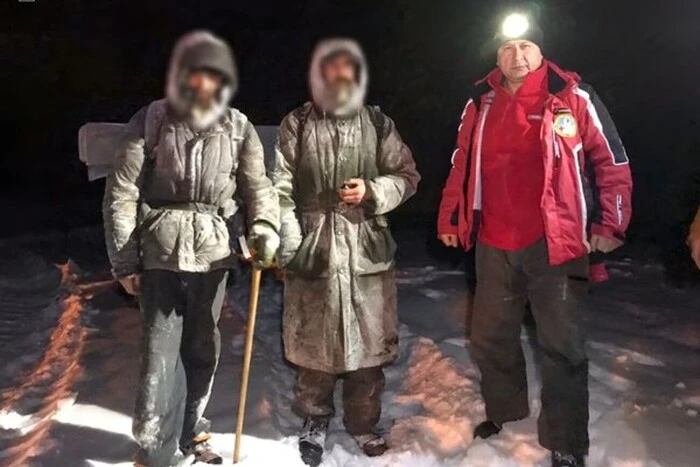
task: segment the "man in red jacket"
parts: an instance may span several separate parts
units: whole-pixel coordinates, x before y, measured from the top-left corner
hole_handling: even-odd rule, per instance
[[[497,68],[474,86],[463,113],[452,168],[443,191],[438,220],[438,236],[446,246],[470,248],[476,244],[477,289],[471,336],[475,359],[480,368],[487,419],[475,429],[475,437],[487,438],[498,433],[504,423],[529,416],[525,363],[520,342],[520,332],[526,301],[531,303],[541,352],[542,406],[538,424],[539,443],[551,451],[553,466],[581,466],[588,451],[588,370],[578,299],[588,276],[587,254],[594,252],[607,253],[622,245],[630,218],[632,184],[627,155],[608,112],[590,86],[581,82],[577,74],[564,71],[541,56],[542,31],[528,24],[525,17],[517,16],[507,19],[498,44]]]

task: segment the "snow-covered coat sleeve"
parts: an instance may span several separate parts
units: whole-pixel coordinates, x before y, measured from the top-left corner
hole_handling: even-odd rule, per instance
[[[294,257],[302,242],[302,232],[300,223],[296,212],[295,191],[296,164],[298,147],[297,134],[300,123],[298,112],[295,111],[286,116],[280,126],[275,150],[276,156],[275,169],[272,176],[273,183],[279,198],[279,220],[280,246],[277,256],[277,262],[282,267],[286,266]]]
[[[595,173],[595,181],[598,189],[601,214],[600,220],[591,226],[591,233],[623,241],[630,222],[632,211],[632,180],[628,157],[620,137],[608,111],[592,87],[582,83],[576,93],[585,100],[579,115],[579,124],[584,152]]]
[[[146,113],[146,107],[132,117],[126,128],[123,140],[116,152],[113,169],[107,178],[103,203],[103,216],[106,244],[114,276],[118,278],[127,276],[140,270],[139,244],[137,224],[138,220],[138,208],[144,176],[145,146],[144,132]]]
[[[400,136],[393,121],[385,116],[383,138],[380,146],[381,150],[377,161],[379,176],[367,181],[367,189],[370,195],[368,199],[363,206],[366,212],[375,215],[385,214],[395,209],[409,198],[415,194],[420,177],[416,169],[416,165],[411,152]]]
[[[246,216],[250,225],[259,222],[264,222],[270,225],[277,231],[279,230],[279,207],[277,194],[271,181],[267,176],[264,161],[264,149],[257,133],[252,124],[248,121],[244,136],[243,144],[239,156],[239,167],[237,173],[237,183],[239,192],[246,208]]]
[[[438,224],[437,229],[439,235],[448,234],[458,234],[459,206],[460,201],[465,195],[465,185],[464,180],[466,176],[467,163],[471,142],[471,136],[477,112],[473,99],[469,99],[462,113],[457,139],[457,146],[452,156],[452,167],[444,186],[438,216]]]

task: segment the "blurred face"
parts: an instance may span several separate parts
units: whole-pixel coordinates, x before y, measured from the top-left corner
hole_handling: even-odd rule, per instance
[[[222,77],[217,73],[205,70],[198,70],[190,74],[188,80],[188,86],[192,93],[194,106],[203,109],[208,109],[214,104],[217,94],[222,84]]]
[[[322,68],[322,74],[325,81],[328,86],[335,94],[339,104],[343,104],[349,99],[356,85],[357,77],[357,71],[356,62],[350,54],[343,53],[324,61]]]
[[[497,65],[507,80],[516,83],[522,82],[529,73],[536,70],[542,65],[543,57],[541,50],[537,45],[527,40],[514,40],[504,43],[499,49],[497,55]]]

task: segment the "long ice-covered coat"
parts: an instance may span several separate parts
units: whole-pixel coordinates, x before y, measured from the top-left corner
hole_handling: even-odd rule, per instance
[[[384,364],[394,360],[398,345],[396,295],[393,263],[396,246],[389,230],[386,215],[415,193],[420,178],[411,154],[388,117],[383,117],[383,128],[378,136],[368,108],[362,106],[367,80],[365,60],[354,42],[334,40],[321,43],[314,56],[310,76],[314,101],[294,110],[283,120],[279,132],[276,169],[272,179],[280,197],[281,219],[281,245],[277,260],[288,273],[285,286],[283,334],[286,356],[291,362],[302,367],[333,373],[342,373]],[[342,114],[324,112],[325,90],[320,73],[320,64],[324,57],[339,50],[350,52],[360,64],[359,88]],[[339,201],[337,190],[350,178],[364,178],[370,198],[359,206],[351,206]],[[382,139],[378,151],[377,137]]]

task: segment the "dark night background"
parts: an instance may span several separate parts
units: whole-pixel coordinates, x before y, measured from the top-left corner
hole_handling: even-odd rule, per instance
[[[483,50],[499,19],[513,6],[525,6],[538,17],[545,32],[544,54],[565,68],[575,70],[594,85],[611,112],[630,155],[635,183],[635,210],[630,241],[681,249],[684,225],[692,209],[692,177],[700,171],[700,137],[697,117],[700,97],[700,3],[696,0],[621,1],[613,0],[540,0],[535,2],[392,0],[335,2],[319,0],[277,2],[220,0],[196,2],[37,0],[33,3],[5,0],[0,8],[0,86],[3,182],[0,186],[0,207],[5,206],[0,236],[45,228],[66,229],[99,222],[103,182],[87,183],[86,173],[77,156],[77,129],[87,121],[126,121],[138,108],[161,96],[170,49],[177,37],[192,28],[208,28],[230,41],[237,55],[242,86],[233,104],[258,124],[278,124],[285,114],[307,99],[307,65],[315,42],[327,36],[344,35],[358,39],[364,47],[370,63],[370,103],[377,104],[397,122],[398,128],[413,150],[424,179],[418,195],[395,216],[397,224],[422,221],[432,226],[468,87],[493,67],[496,58]]]

